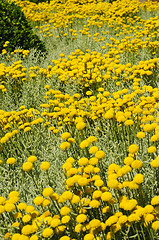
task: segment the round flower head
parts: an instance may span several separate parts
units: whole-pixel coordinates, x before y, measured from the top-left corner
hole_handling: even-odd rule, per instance
[[[31,240],[38,240],[39,239],[37,235],[35,234],[31,236],[30,239]]]
[[[27,214],[23,216],[22,221],[25,223],[29,222],[31,219],[31,215]]]
[[[84,237],[84,240],[93,240],[95,236],[93,234],[89,233],[90,234],[86,234]]]
[[[26,225],[24,226],[23,227],[21,231],[23,233],[21,234],[28,235],[31,233],[32,233],[32,231],[33,229],[31,225]]]
[[[94,208],[98,208],[100,206],[100,202],[97,200],[92,200],[89,204],[90,207]]]
[[[6,199],[4,197],[0,196],[0,205],[3,205],[5,203]]]
[[[79,166],[83,166],[87,165],[89,161],[88,162],[88,158],[83,157],[78,160],[78,164]]]
[[[41,196],[38,196],[34,198],[34,204],[37,205],[41,205],[44,200],[45,199]]]
[[[159,205],[159,196],[154,196],[156,197],[153,197],[151,201],[151,205]]]
[[[59,239],[62,240],[70,240],[70,237],[66,236],[63,236]]]
[[[76,218],[76,222],[80,223],[84,223],[87,219],[87,216],[84,214],[79,214]]]
[[[103,201],[110,201],[112,198],[112,194],[109,192],[104,192],[103,194],[102,192],[101,199]]]
[[[73,195],[72,192],[68,191],[66,191],[61,195],[64,200],[71,200]]]
[[[145,137],[145,133],[143,132],[138,132],[137,135],[138,138],[143,139]]]
[[[6,212],[11,212],[15,210],[15,205],[11,203],[6,203],[4,207]]]
[[[61,222],[64,224],[68,223],[70,220],[71,219],[70,216],[66,215],[67,216],[62,217]]]
[[[131,163],[131,167],[134,169],[140,169],[143,165],[143,163],[139,160],[135,160]]]
[[[37,161],[37,157],[35,156],[30,156],[29,158],[28,156],[27,162],[32,162],[33,163]]]
[[[92,154],[94,153],[94,154],[99,150],[97,146],[92,146],[91,148],[90,146],[89,153]]]
[[[84,122],[78,122],[76,126],[77,129],[80,130],[84,129],[86,125]]]
[[[16,159],[14,158],[8,158],[7,160],[7,164],[12,165],[10,164],[15,164],[16,163]]]
[[[77,182],[78,182],[79,186],[86,186],[88,183],[88,179],[84,177],[80,177]]]
[[[152,153],[156,152],[156,147],[154,146],[150,146],[148,149],[148,153]]]
[[[135,144],[131,144],[133,145],[130,145],[128,151],[130,152],[128,153],[135,154],[139,149],[139,147]]]
[[[105,157],[105,152],[101,150],[100,150],[96,152],[95,155],[96,158],[101,159]]]
[[[63,215],[68,215],[70,213],[71,209],[69,207],[65,206],[60,209],[60,214]]]
[[[45,239],[46,238],[50,237],[53,233],[53,232],[52,228],[48,228],[50,227],[46,228],[45,228],[42,233],[42,235]]]
[[[40,168],[44,171],[47,171],[50,167],[50,163],[46,161],[45,161],[40,164]]]
[[[19,195],[20,195],[18,191],[11,191],[8,196],[10,198],[15,197],[19,197]]]
[[[53,219],[52,219],[51,223],[51,227],[55,228],[56,227],[60,225],[60,219],[56,218],[55,218]]]
[[[32,162],[25,162],[24,164],[23,162],[22,168],[23,170],[28,172],[32,170],[33,166]]]
[[[62,139],[65,140],[66,140],[71,137],[71,134],[68,132],[64,132],[61,136]]]
[[[157,230],[159,229],[159,220],[155,221],[152,223],[152,229]]]
[[[44,189],[42,194],[43,194],[44,197],[50,197],[53,193],[53,189],[50,187],[48,187]]]
[[[71,146],[69,142],[63,142],[62,144],[61,142],[60,149],[64,151],[65,150],[68,148],[70,148],[70,146]]]
[[[94,157],[89,159],[89,163],[90,165],[94,165],[98,164],[98,158]]]
[[[15,233],[14,235],[13,233],[12,240],[16,240],[20,238],[21,235],[19,233]]]
[[[134,124],[133,120],[126,120],[124,124],[126,125],[124,126],[130,126]]]
[[[27,205],[26,203],[19,203],[17,207],[20,211],[21,209],[21,211],[26,209]]]
[[[133,183],[134,182],[137,184],[141,184],[144,180],[144,178],[142,174],[136,174],[133,179]]]
[[[100,187],[104,185],[104,184],[103,180],[99,179],[97,180],[95,180],[94,184],[96,187]]]
[[[94,219],[89,222],[89,227],[95,229],[93,228],[97,228],[101,226],[101,224],[100,220],[96,219]]]
[[[150,164],[152,168],[153,167],[155,168],[159,167],[159,156],[157,156],[156,159],[152,160]]]

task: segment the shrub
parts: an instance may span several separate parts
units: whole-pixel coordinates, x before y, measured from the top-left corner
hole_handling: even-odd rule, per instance
[[[46,49],[44,44],[39,38],[37,35],[35,35],[30,25],[21,9],[13,3],[9,4],[7,1],[1,0],[0,1],[0,51],[2,51],[4,43],[9,40],[10,44],[8,45],[9,51],[13,51],[16,47],[21,47],[24,49],[29,49],[34,48],[41,51],[42,52],[46,52]]]

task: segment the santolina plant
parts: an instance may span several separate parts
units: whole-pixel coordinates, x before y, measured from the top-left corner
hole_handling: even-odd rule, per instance
[[[37,4],[29,1],[14,0],[8,2],[13,2],[18,5],[29,20],[35,31],[45,42],[48,54],[44,61],[39,62],[34,51],[18,48],[10,52],[9,47],[9,40],[4,43],[1,55],[0,72],[0,172],[1,176],[0,191],[0,238],[12,240],[41,240],[45,239],[72,240],[134,239],[141,240],[151,239],[155,240],[159,239],[159,188],[158,179],[159,157],[158,153],[159,127],[159,90],[158,86],[159,70],[158,39],[158,16],[159,4],[149,1],[143,4],[135,0],[131,1],[116,1],[112,4],[104,1],[52,1]]]

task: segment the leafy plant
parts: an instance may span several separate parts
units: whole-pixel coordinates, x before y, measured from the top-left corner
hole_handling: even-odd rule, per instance
[[[6,1],[0,0],[0,51],[2,51],[4,43],[9,40],[8,50],[12,51],[17,47],[21,47],[28,50],[29,49],[34,48],[42,52],[46,52],[46,49],[44,44],[39,38],[33,31],[23,12],[21,11],[20,7],[17,6],[13,3],[10,4]]]

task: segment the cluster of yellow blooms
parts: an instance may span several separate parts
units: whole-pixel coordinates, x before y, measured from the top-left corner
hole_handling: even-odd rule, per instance
[[[92,240],[97,238],[102,239],[112,239],[115,235],[119,236],[120,231],[133,226],[131,234],[134,234],[144,228],[149,237],[152,233],[150,227],[155,231],[159,229],[159,222],[158,218],[159,210],[159,196],[154,196],[147,204],[143,205],[144,194],[142,184],[145,180],[143,175],[137,171],[143,167],[143,162],[134,159],[139,149],[135,144],[130,145],[128,150],[129,156],[124,159],[124,166],[122,167],[114,163],[110,164],[108,170],[108,181],[106,182],[106,178],[103,174],[102,169],[99,167],[106,154],[94,144],[97,140],[95,136],[91,136],[84,140],[88,142],[87,147],[87,157],[82,157],[77,160],[72,157],[67,158],[62,167],[66,177],[66,190],[61,194],[55,193],[51,186],[44,188],[40,194],[34,198],[32,206],[20,201],[20,195],[18,191],[14,191],[10,192],[7,199],[0,195],[0,213],[8,231],[8,225],[10,229],[5,235],[3,239],[22,240],[20,239],[33,240],[52,238],[63,240],[77,239],[81,238],[85,240]],[[36,156],[30,156],[22,167],[24,172],[31,172],[33,168],[33,164],[37,164],[38,160]],[[48,171],[50,164],[44,161],[40,166],[43,171]],[[68,140],[72,135],[68,132],[64,132],[61,136],[62,140]],[[15,158],[6,160],[13,164],[17,163]],[[157,156],[156,161],[159,161]],[[127,187],[130,191],[126,190]]]
[[[48,41],[52,38],[55,45],[65,41],[67,48],[72,40],[76,47],[69,53],[65,50],[43,67],[41,63],[37,66],[27,66],[28,59],[32,56],[28,50],[18,49],[11,53],[7,52],[8,41],[4,44],[1,57],[4,62],[0,63],[0,103],[3,107],[0,111],[0,174],[2,178],[2,186],[0,183],[0,237],[6,240],[40,240],[44,239],[73,240],[135,239],[139,240],[144,239],[157,240],[159,232],[159,154],[159,87],[159,53],[158,49],[159,43],[159,2],[148,1],[142,4],[136,0],[120,0],[110,3],[98,0],[53,0],[36,4],[26,0],[7,0],[17,4],[32,23],[37,33]],[[59,189],[57,185],[55,159],[61,167],[63,179],[59,177],[58,181],[64,186]],[[38,105],[30,106],[33,91],[37,93]],[[89,46],[90,50],[77,44],[80,39]],[[13,105],[12,100],[15,104],[15,108],[11,111],[7,104]],[[25,91],[29,99],[22,105],[24,99]],[[29,96],[27,93],[34,86]],[[148,15],[143,16],[142,11]]]

